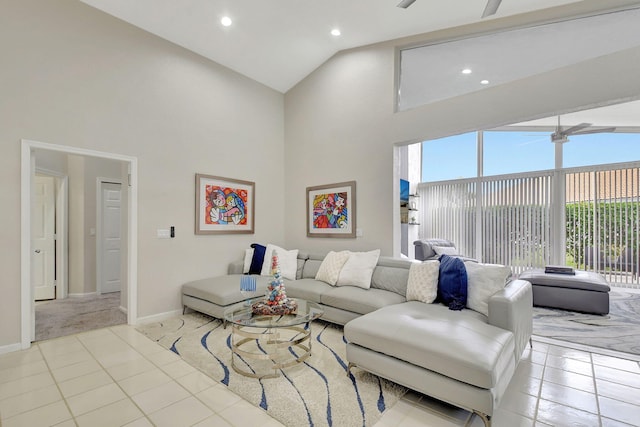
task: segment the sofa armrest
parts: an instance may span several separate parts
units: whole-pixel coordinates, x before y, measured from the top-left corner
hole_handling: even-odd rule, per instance
[[[523,280],[514,280],[502,289],[491,296],[488,304],[490,324],[513,332],[515,340],[515,352],[514,356],[517,365],[527,344],[530,340],[533,328],[533,297],[532,286],[530,282]]]
[[[230,263],[228,267],[228,274],[243,274],[244,266],[244,260],[241,259]]]

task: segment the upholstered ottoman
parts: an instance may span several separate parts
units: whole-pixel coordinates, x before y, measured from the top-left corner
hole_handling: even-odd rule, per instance
[[[542,270],[531,270],[520,274],[519,279],[528,281],[532,284],[533,292],[533,305],[596,314],[609,314],[609,294],[610,288],[603,276],[597,273],[576,270],[575,275],[546,273]]]

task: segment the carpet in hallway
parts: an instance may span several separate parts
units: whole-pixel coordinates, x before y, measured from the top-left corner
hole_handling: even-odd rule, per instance
[[[36,326],[35,340],[40,341],[55,338],[72,334],[127,323],[127,315],[120,310],[120,291],[97,296],[79,297],[36,302],[35,312]]]

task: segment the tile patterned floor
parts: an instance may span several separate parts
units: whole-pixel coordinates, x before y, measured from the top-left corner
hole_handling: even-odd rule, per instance
[[[0,423],[1,427],[34,426],[125,426],[134,427],[157,426],[217,426],[260,426],[273,427],[282,425],[261,410],[251,405],[187,364],[174,354],[149,340],[130,326],[123,325],[37,343],[28,350],[0,355]],[[535,339],[533,348],[526,351],[500,407],[493,418],[493,427],[530,426],[581,426],[616,427],[640,425],[640,357],[618,354],[541,339]],[[376,427],[453,426],[482,427],[482,421],[468,412],[415,393],[408,393],[400,402],[384,414]]]

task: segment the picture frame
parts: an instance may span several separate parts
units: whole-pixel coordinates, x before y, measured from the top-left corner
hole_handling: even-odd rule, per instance
[[[196,192],[195,211],[195,235],[228,234],[236,233],[241,234],[253,234],[255,221],[255,182],[197,173],[195,187]]]
[[[348,238],[356,238],[356,181],[349,181],[340,183],[309,187],[306,188],[307,218],[307,237]]]

